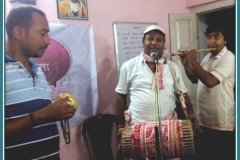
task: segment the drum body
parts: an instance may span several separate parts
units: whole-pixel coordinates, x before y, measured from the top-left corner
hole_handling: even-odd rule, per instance
[[[194,155],[194,145],[192,125],[190,120],[167,120],[161,122],[161,142],[160,142],[164,159],[165,158],[174,158],[186,156],[190,156]],[[141,159],[153,159],[156,155],[155,127],[159,125],[155,123],[151,122],[149,123],[145,123],[132,125],[131,127],[127,127],[123,129],[121,141],[121,145],[122,149],[123,157]]]

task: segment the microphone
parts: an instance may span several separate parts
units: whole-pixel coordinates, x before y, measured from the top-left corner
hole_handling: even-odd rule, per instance
[[[158,54],[156,52],[152,52],[151,54],[150,52],[150,56],[154,63],[157,63],[158,61]]]

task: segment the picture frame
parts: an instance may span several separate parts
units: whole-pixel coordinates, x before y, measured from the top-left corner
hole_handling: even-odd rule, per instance
[[[71,19],[84,20],[88,20],[88,13],[87,0],[57,0],[57,4],[58,16],[59,19]]]
[[[9,3],[18,3],[25,4],[36,5],[36,0],[9,0]]]

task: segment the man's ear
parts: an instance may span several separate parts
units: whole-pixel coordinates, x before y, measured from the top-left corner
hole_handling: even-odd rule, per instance
[[[23,33],[24,29],[23,28],[19,26],[15,26],[13,29],[13,38],[17,40],[21,40],[22,38]]]

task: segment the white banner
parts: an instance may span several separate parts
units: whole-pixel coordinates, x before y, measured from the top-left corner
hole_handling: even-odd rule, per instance
[[[53,98],[57,96],[62,92],[68,92],[72,94],[77,98],[78,104],[76,113],[73,118],[70,119],[70,124],[73,128],[78,125],[85,119],[90,116],[95,115],[97,109],[98,99],[96,65],[92,26],[87,25],[83,26],[74,25],[70,25],[50,24],[50,29],[51,43],[41,58],[34,59],[42,68],[50,85],[52,89],[52,94]]]

